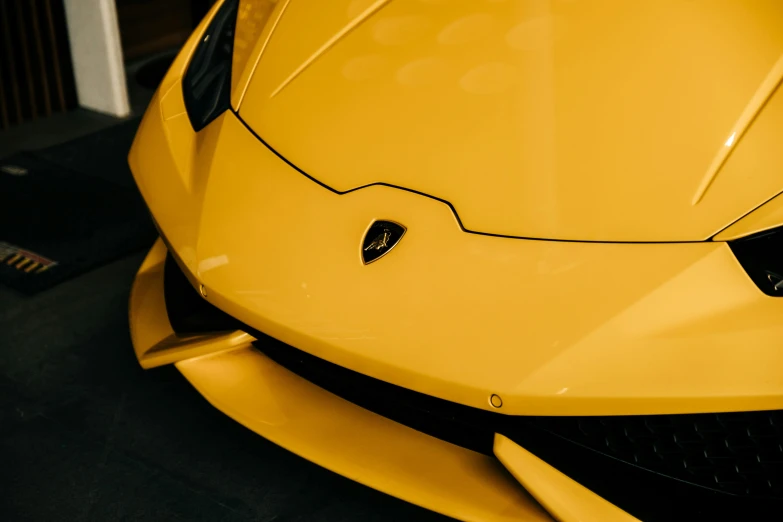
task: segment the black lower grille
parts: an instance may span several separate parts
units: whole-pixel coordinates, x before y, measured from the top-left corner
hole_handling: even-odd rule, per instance
[[[491,429],[496,416],[492,413],[443,400],[406,389],[344,368],[292,347],[265,335],[254,334],[258,339],[253,345],[275,362],[320,387],[338,396],[373,412],[440,439],[491,456],[495,431]]]
[[[509,416],[469,407],[426,395],[360,374],[314,356],[250,329],[257,339],[254,346],[277,363],[322,388],[364,408],[445,441],[492,456],[494,433],[504,434],[555,467],[605,498],[643,520],[690,520],[702,518],[712,520],[762,518],[783,508],[777,500],[768,497],[779,494],[775,489],[756,490],[731,488],[710,474],[714,469],[719,479],[729,469],[751,459],[750,454],[741,449],[748,441],[736,437],[741,433],[759,434],[758,447],[771,448],[772,440],[782,441],[781,435],[760,427],[777,422],[782,412],[759,412],[727,414],[603,417],[535,417]],[[728,460],[708,462],[716,468],[695,470],[696,454],[721,440],[733,448],[731,455],[723,455]],[[693,446],[693,437],[687,438],[690,424],[703,435],[703,447]],[[763,467],[762,474],[774,484],[780,470],[774,465]],[[669,440],[690,452],[675,459]],[[639,459],[630,457],[636,447]],[[621,449],[632,453],[614,454]],[[776,456],[766,453],[772,463]],[[679,499],[677,503],[670,502],[671,497]]]
[[[544,429],[619,460],[671,477],[740,496],[783,497],[783,411],[762,411],[756,412],[680,415],[662,415],[607,417],[538,418],[534,422]]]
[[[213,306],[200,296],[199,292],[195,290],[186,277],[171,254],[168,254],[164,265],[164,296],[168,318],[174,332],[180,335],[187,335],[223,331],[241,330],[245,326],[232,317]]]
[[[535,417],[509,416],[465,406],[403,388],[339,366],[287,345],[237,321],[204,300],[190,284],[173,259],[168,257],[165,270],[165,294],[168,316],[176,333],[187,334],[241,329],[256,337],[255,347],[275,362],[328,391],[373,412],[440,439],[491,456],[494,433],[504,434],[578,482],[642,520],[759,520],[778,519],[783,507],[783,411],[709,414],[596,417]]]

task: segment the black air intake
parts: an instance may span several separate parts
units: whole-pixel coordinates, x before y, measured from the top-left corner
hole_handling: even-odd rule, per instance
[[[167,254],[164,270],[164,296],[168,318],[174,332],[180,335],[186,335],[210,333],[225,331],[241,330],[245,327],[236,320],[207,302],[190,283],[171,254]]]
[[[729,245],[742,266],[757,286],[767,295],[777,297],[783,297],[783,226],[729,242]]]

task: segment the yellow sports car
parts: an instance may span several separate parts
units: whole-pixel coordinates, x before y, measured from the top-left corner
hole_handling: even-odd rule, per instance
[[[130,153],[130,168],[161,234],[134,280],[129,322],[137,359],[144,368],[173,364],[214,406],[261,436],[346,477],[448,516],[473,521],[756,520],[778,518],[783,508],[783,33],[783,2],[776,0],[220,0],[178,55],[147,110]]]

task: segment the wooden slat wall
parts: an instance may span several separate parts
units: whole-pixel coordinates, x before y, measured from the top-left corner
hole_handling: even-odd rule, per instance
[[[66,111],[77,106],[77,100],[70,55],[63,4],[62,0],[0,0],[0,131],[22,122],[48,116],[54,113]]]

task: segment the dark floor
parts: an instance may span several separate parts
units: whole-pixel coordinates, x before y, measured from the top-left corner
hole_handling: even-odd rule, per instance
[[[314,465],[266,441],[213,409],[171,366],[144,372],[135,361],[128,333],[127,306],[131,281],[144,253],[136,253],[28,298],[0,286],[0,521],[213,521],[424,521],[445,519],[350,481]],[[0,158],[23,149],[48,146],[116,123],[113,119],[81,110],[49,123],[0,135]],[[151,93],[137,93],[136,101]]]

